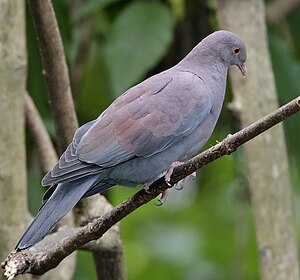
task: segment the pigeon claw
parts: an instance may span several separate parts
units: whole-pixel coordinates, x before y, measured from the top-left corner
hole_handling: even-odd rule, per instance
[[[154,205],[158,206],[161,206],[166,202],[169,195],[169,189],[167,189],[163,191],[160,198],[159,198],[157,203]]]
[[[143,188],[146,193],[150,193],[150,189],[149,191],[150,187],[150,185],[154,182],[149,182],[151,183],[145,183],[143,186]]]
[[[176,190],[181,190],[185,187],[184,186],[188,184],[190,180],[194,180],[196,176],[196,172],[193,172],[193,173],[183,179],[176,184],[175,187]]]
[[[179,184],[176,184],[174,188],[177,190],[179,190],[179,191],[183,189],[184,188],[183,184],[177,183]]]
[[[165,179],[165,183],[170,187],[172,186],[170,182],[171,181],[169,181]]]
[[[170,185],[171,187],[170,180],[173,173],[174,168],[182,164],[183,163],[179,161],[175,161],[171,164],[170,168],[169,168],[164,176],[165,181],[169,187]]]

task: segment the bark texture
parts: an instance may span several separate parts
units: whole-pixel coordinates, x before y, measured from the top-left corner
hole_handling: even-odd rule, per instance
[[[24,96],[26,84],[26,68],[27,62],[26,58],[25,37],[25,10],[24,1],[18,0],[13,1],[7,0],[0,0],[0,88],[0,195],[0,259],[4,259],[6,254],[13,248],[20,234],[25,228],[29,220],[29,214],[23,209],[27,209],[26,176],[26,172],[24,122]],[[0,273],[0,279],[5,279],[3,273]]]
[[[246,144],[245,148],[249,171],[249,179],[251,195],[251,199],[255,220],[258,251],[260,260],[260,272],[262,280],[270,280],[299,279],[299,274],[295,222],[293,202],[290,185],[288,163],[283,130],[282,125],[278,125]],[[267,36],[265,20],[265,9],[263,0],[240,1],[236,0],[218,0],[217,5],[220,27],[237,33],[245,42],[248,53],[248,60],[246,64],[248,69],[247,79],[240,80],[236,71],[231,71],[231,78],[234,95],[234,107],[240,118],[243,127],[260,118],[278,107],[273,73],[267,43]]]

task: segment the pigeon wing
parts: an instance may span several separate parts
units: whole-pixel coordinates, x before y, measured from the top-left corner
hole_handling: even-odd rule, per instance
[[[149,157],[166,149],[183,138],[191,133],[205,118],[209,114],[212,104],[209,90],[201,79],[193,73],[173,70],[164,72],[158,75],[151,77],[140,84],[130,89],[117,99],[82,137],[76,148],[76,155],[82,161],[98,165],[103,168],[109,168],[135,157]]]

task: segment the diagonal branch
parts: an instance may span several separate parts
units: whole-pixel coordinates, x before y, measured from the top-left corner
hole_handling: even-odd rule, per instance
[[[153,183],[148,194],[143,190],[139,191],[132,197],[112,209],[102,216],[94,220],[83,227],[75,229],[72,233],[66,233],[59,243],[57,240],[49,245],[51,235],[45,238],[42,242],[48,243],[48,249],[44,251],[36,248],[39,244],[27,250],[19,252],[12,252],[1,265],[6,269],[6,275],[11,276],[26,272],[34,274],[42,274],[50,269],[55,267],[68,255],[85,244],[93,240],[99,239],[105,232],[122,219],[143,205],[147,203],[169,187],[161,177],[160,179]],[[300,97],[297,98],[283,106],[256,122],[232,135],[227,136],[223,141],[213,146],[184,164],[174,169],[174,172],[171,178],[171,184],[173,185],[203,166],[223,156],[233,153],[238,147],[294,114],[300,111]]]
[[[52,143],[49,135],[40,115],[30,95],[26,91],[25,98],[25,104],[26,120],[27,124],[33,135],[36,146],[38,150],[39,160],[40,160],[43,173],[46,174],[50,170],[51,170],[54,165],[58,159],[55,149]]]

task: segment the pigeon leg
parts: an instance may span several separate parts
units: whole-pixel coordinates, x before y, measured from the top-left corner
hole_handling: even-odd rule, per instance
[[[177,161],[175,161],[171,164],[170,168],[169,168],[164,176],[166,182],[170,187],[170,179],[173,172],[174,168],[182,164],[184,162]]]
[[[168,186],[171,186],[170,181],[171,176],[175,167],[180,165],[183,162],[176,161],[174,162],[173,162],[171,166],[167,171],[164,176],[165,181]],[[154,181],[150,182],[148,182],[144,183],[143,187],[145,191],[145,192],[149,193],[150,192],[149,189],[150,186]]]
[[[173,162],[171,166],[168,170],[164,177],[167,184],[170,186],[170,179],[173,172],[174,168],[182,164],[184,162],[176,161],[174,162]],[[182,184],[185,185],[190,181],[188,180],[193,180],[196,176],[196,172],[193,172],[192,174],[188,176],[183,179],[177,184],[176,183],[175,189],[180,190],[183,188]]]
[[[178,161],[174,161],[164,176],[165,181],[168,186],[171,186],[170,181],[174,168],[182,164],[183,162]],[[196,172],[193,173],[182,180],[177,184],[176,183],[175,189],[180,190],[184,187],[183,185],[187,184],[190,178],[194,179],[196,176]],[[166,189],[166,190],[162,192],[161,197],[156,204],[158,206],[162,206],[166,201],[169,195],[169,189]],[[150,192],[149,189],[150,185],[154,182],[148,182],[144,184],[143,189],[144,187],[145,192],[149,193]]]
[[[167,189],[163,191],[160,198],[159,198],[157,203],[154,204],[157,206],[162,206],[166,201],[169,195],[169,189]],[[150,185],[154,182],[149,182],[151,183],[145,183],[143,187],[146,193],[150,193],[149,186],[150,188]]]

